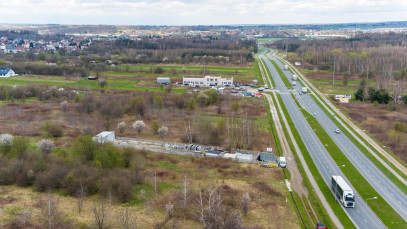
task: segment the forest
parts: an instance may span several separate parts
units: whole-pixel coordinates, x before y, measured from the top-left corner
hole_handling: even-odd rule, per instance
[[[407,33],[360,33],[348,39],[342,38],[336,38],[320,40],[307,40],[293,39],[276,41],[273,45],[275,48],[288,51],[287,57],[292,61],[299,61],[303,63],[303,67],[310,70],[317,69],[321,71],[330,71],[342,76],[345,86],[350,78],[356,76],[359,80],[376,81],[376,89],[383,89],[389,93],[395,103],[401,102],[401,97],[405,94],[407,75]]]

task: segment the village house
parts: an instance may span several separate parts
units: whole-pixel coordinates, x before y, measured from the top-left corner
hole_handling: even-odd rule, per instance
[[[16,75],[14,71],[10,68],[0,68],[0,77],[11,77]]]

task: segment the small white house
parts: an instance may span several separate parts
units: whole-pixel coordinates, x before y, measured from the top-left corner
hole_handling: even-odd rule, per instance
[[[12,77],[16,75],[14,71],[10,68],[0,68],[0,77]]]
[[[103,144],[109,143],[114,141],[115,137],[115,132],[113,131],[104,131],[100,133],[93,137],[92,136],[92,140],[97,142]]]

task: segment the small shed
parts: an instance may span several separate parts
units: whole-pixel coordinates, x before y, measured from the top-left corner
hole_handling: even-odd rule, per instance
[[[239,152],[236,156],[236,160],[239,162],[248,163],[252,163],[253,159],[253,155],[251,154],[240,154]]]
[[[170,78],[168,77],[157,77],[157,84],[170,84],[171,82]]]
[[[259,154],[257,158],[258,161],[268,162],[277,163],[275,155],[272,153],[265,153],[263,152]]]
[[[99,143],[104,144],[109,143],[114,141],[115,137],[115,132],[113,131],[103,131],[92,138],[93,140]]]
[[[96,76],[88,76],[87,79],[90,80],[96,80],[99,78]]]

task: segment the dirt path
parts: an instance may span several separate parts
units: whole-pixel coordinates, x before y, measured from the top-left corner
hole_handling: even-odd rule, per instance
[[[276,108],[270,95],[265,93],[269,105],[271,114],[272,114],[273,122],[276,128],[278,137],[280,141],[283,153],[287,160],[287,167],[290,172],[291,176],[290,182],[294,190],[300,196],[304,196],[302,195],[308,196],[308,191],[306,187],[302,185],[303,181],[302,176],[298,168],[298,166],[290,147],[289,146],[287,140],[284,136],[285,136],[284,131],[281,125]]]

